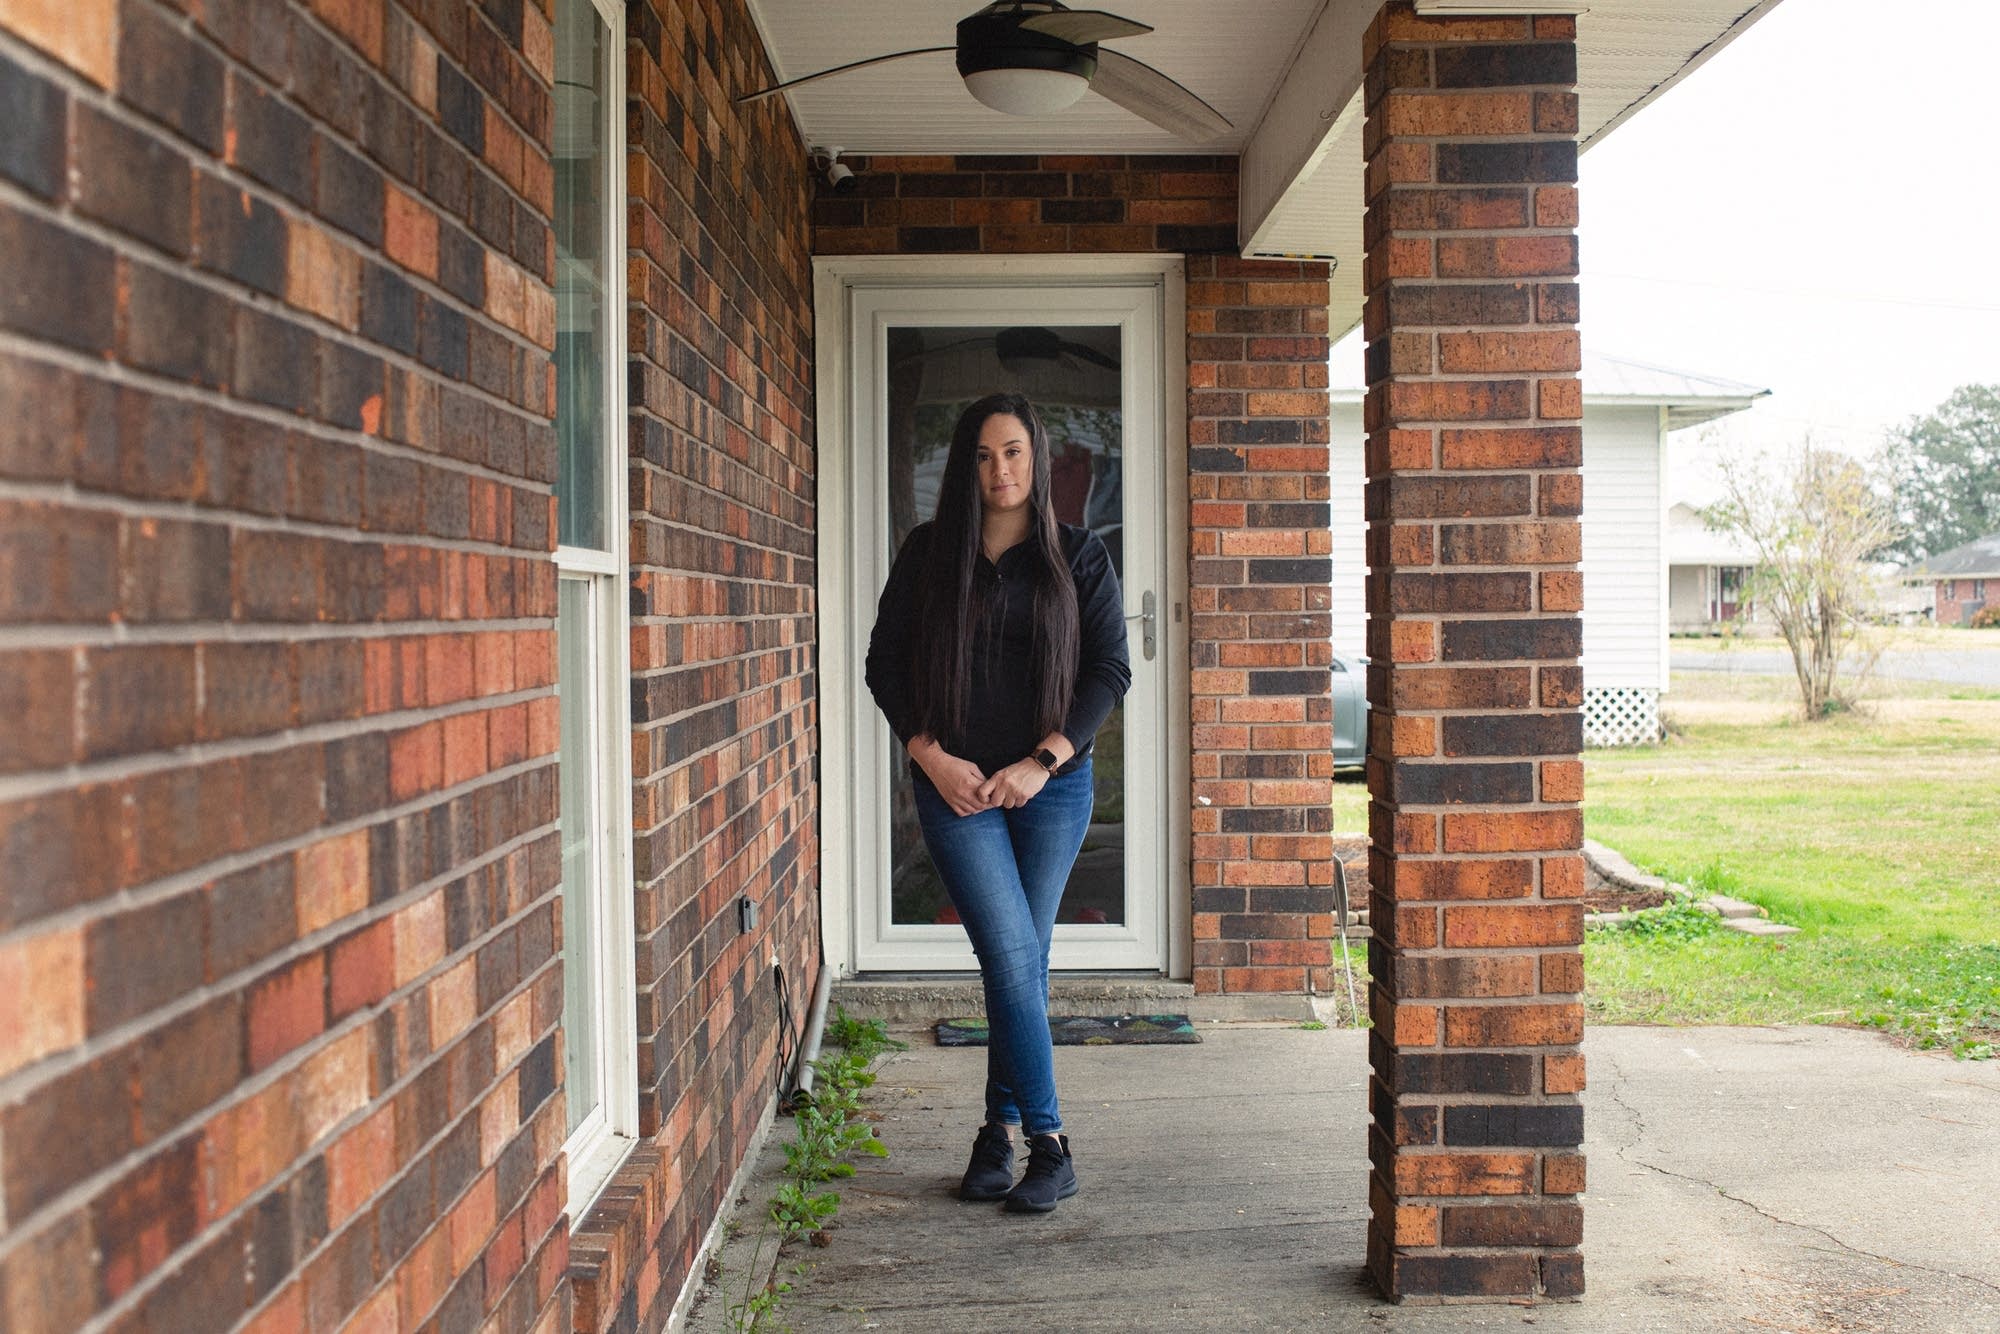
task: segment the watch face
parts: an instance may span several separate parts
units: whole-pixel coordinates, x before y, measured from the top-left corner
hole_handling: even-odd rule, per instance
[[[1044,748],[1038,750],[1034,757],[1044,768],[1052,772],[1058,767],[1058,762],[1053,752]]]

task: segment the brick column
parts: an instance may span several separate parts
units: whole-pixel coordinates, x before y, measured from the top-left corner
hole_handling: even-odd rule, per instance
[[[1192,775],[1194,788],[1192,881],[1193,979],[1198,992],[1300,991],[1330,986],[1334,905],[1330,799],[1332,769],[1327,274],[1324,264],[1195,255],[1187,257],[1189,424]]]
[[[1582,1106],[1580,714],[1580,393],[1578,380],[1574,19],[1543,17],[1421,18],[1404,2],[1386,5],[1367,34],[1367,469],[1372,922],[1371,1275],[1391,1299],[1571,1297],[1581,1294]]]

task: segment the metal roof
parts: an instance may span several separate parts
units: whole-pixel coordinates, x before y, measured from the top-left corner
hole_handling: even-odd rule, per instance
[[[1586,404],[1658,405],[1668,409],[1667,430],[1675,430],[1743,410],[1771,391],[1744,382],[1672,369],[1586,350],[1583,355],[1581,377]],[[1334,401],[1359,401],[1363,395],[1360,357],[1343,357],[1335,364],[1330,393]]]

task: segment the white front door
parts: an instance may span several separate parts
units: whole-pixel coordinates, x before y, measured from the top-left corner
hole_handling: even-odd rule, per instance
[[[844,345],[846,418],[840,473],[822,472],[821,498],[822,546],[845,576],[838,607],[823,607],[823,641],[846,656],[839,695],[825,696],[827,736],[844,738],[847,753],[822,755],[822,793],[847,785],[826,807],[828,820],[843,812],[848,855],[827,866],[829,882],[847,881],[849,924],[854,968],[863,971],[929,971],[975,968],[971,947],[918,835],[904,759],[862,679],[862,658],[894,553],[909,530],[933,516],[950,431],[962,407],[990,392],[1025,393],[1044,415],[1051,442],[1052,498],[1059,520],[1088,527],[1106,542],[1118,567],[1128,625],[1133,687],[1096,739],[1094,818],[1058,914],[1052,968],[1161,970],[1167,961],[1167,849],[1162,811],[1167,730],[1163,685],[1168,597],[1164,544],[1162,283],[1152,281],[974,285],[854,282],[846,290]]]

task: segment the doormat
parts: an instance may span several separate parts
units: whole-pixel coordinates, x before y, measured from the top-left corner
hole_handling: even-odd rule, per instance
[[[1154,1014],[1114,1016],[1049,1016],[1049,1023],[1053,1045],[1158,1045],[1198,1043],[1202,1040],[1185,1014]],[[989,1036],[987,1019],[982,1017],[943,1019],[936,1024],[936,1041],[940,1047],[978,1047],[987,1045]]]

